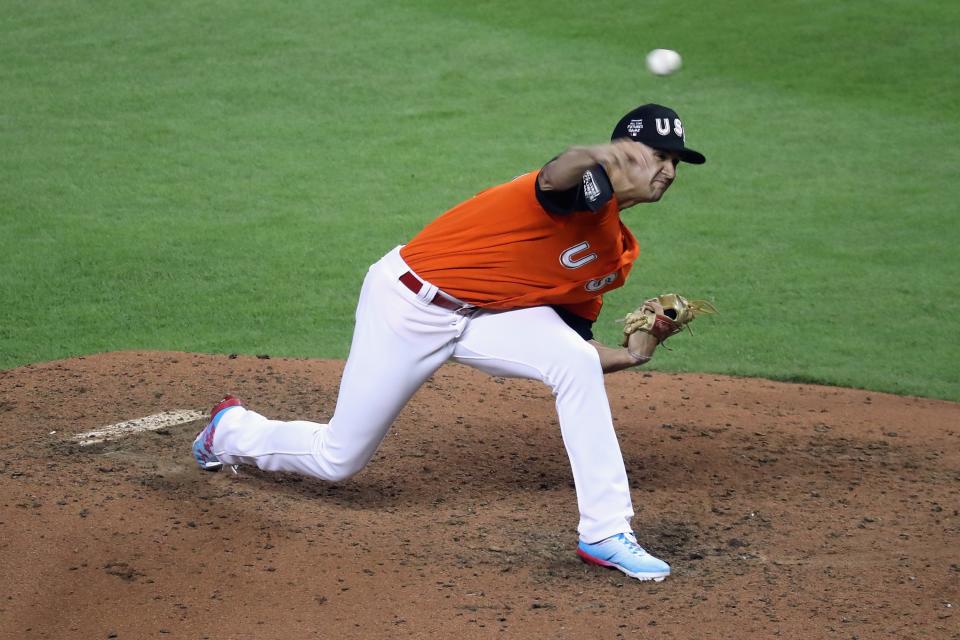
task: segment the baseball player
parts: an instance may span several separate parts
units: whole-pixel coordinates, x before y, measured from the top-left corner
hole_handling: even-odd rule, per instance
[[[294,472],[330,481],[341,481],[363,470],[410,396],[447,360],[466,364],[493,375],[541,380],[553,390],[564,444],[571,464],[580,515],[578,555],[587,563],[615,568],[639,580],[664,580],[671,567],[639,546],[630,527],[633,511],[629,486],[604,387],[603,374],[647,363],[663,336],[651,327],[628,335],[623,348],[607,347],[594,340],[591,328],[600,311],[603,294],[623,285],[640,250],[636,239],[620,218],[620,212],[637,204],[658,202],[674,181],[678,162],[703,164],[704,156],[686,146],[683,124],[673,109],[648,103],[629,112],[615,126],[610,143],[568,149],[541,168],[481,192],[436,218],[407,244],[396,247],[368,269],[359,297],[355,330],[335,409],[329,423],[273,421],[249,409],[230,395],[213,408],[209,425],[197,435],[192,451],[202,469],[217,470],[223,465],[251,464],[264,470]],[[664,311],[655,298],[644,306],[659,323]]]

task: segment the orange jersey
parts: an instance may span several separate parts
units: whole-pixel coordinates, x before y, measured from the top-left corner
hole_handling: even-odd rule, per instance
[[[597,212],[584,211],[558,215],[547,212],[539,203],[536,193],[537,172],[530,172],[504,184],[486,190],[451,209],[430,223],[401,250],[401,256],[416,274],[458,299],[485,308],[501,310],[544,305],[559,305],[592,321],[598,317],[604,292],[622,286],[639,252],[638,243],[627,227],[622,224],[615,197]]]

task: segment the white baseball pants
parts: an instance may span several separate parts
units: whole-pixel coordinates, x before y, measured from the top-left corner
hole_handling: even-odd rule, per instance
[[[615,534],[630,532],[633,511],[625,468],[613,425],[598,352],[546,306],[502,312],[477,311],[464,315],[429,303],[438,289],[428,283],[416,295],[397,279],[409,269],[396,248],[370,268],[363,284],[356,313],[356,326],[335,409],[329,424],[300,421],[273,421],[245,408],[231,408],[221,418],[214,436],[214,452],[224,464],[253,464],[264,470],[294,472],[335,482],[356,474],[368,463],[398,414],[417,389],[448,359],[498,376],[539,379],[553,390],[563,440],[572,468],[580,513],[579,532],[582,541],[595,542]]]

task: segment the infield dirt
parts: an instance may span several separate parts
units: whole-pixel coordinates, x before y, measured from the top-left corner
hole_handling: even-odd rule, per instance
[[[241,396],[251,408],[274,418],[326,420],[334,409],[342,362],[126,351],[0,371],[0,638],[492,638],[960,638],[960,404],[870,392],[715,376],[628,372],[607,376],[607,388],[632,486],[639,542],[673,566],[674,574],[662,583],[643,583],[580,562],[575,554],[576,500],[549,390],[535,382],[492,378],[460,366],[444,366],[406,407],[368,468],[349,482],[335,484],[248,468],[214,474],[198,471],[189,447],[203,420],[80,448],[69,437],[109,424],[175,409],[207,409],[227,391]]]

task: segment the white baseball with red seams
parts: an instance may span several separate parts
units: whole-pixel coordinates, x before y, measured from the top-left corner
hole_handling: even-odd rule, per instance
[[[654,49],[647,54],[646,61],[647,70],[656,75],[663,76],[672,74],[678,71],[682,66],[682,59],[679,53],[673,50],[667,49]]]

